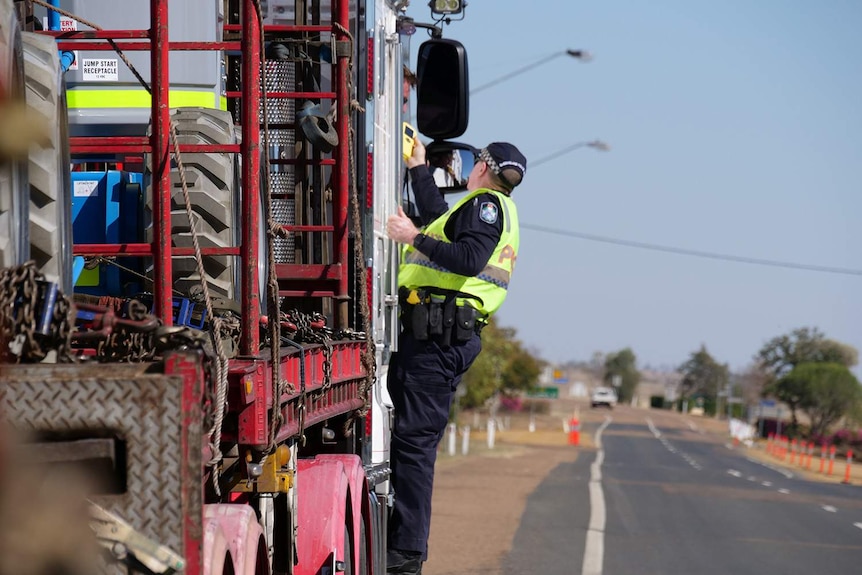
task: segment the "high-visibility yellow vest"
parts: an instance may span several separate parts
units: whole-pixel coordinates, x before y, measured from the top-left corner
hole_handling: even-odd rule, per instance
[[[519,229],[517,211],[514,202],[503,193],[491,189],[480,188],[465,196],[445,213],[427,225],[422,231],[427,236],[447,243],[451,243],[445,235],[444,229],[450,217],[463,205],[479,195],[489,192],[497,197],[502,208],[503,228],[500,239],[488,263],[478,275],[470,277],[457,274],[433,262],[426,256],[412,246],[405,246],[403,250],[398,282],[400,287],[412,289],[422,287],[435,287],[446,290],[458,291],[477,298],[482,301],[465,298],[464,302],[474,307],[482,314],[491,315],[500,307],[505,299],[517,256],[519,245]]]

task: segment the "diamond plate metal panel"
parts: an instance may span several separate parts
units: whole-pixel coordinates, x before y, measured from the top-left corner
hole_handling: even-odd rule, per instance
[[[13,427],[25,431],[48,432],[83,432],[87,430],[111,430],[126,442],[127,490],[123,494],[92,497],[96,503],[124,518],[141,533],[183,554],[183,511],[181,502],[191,494],[191,509],[201,509],[200,482],[184,494],[181,465],[185,464],[194,469],[201,469],[201,450],[191,448],[187,454],[182,454],[182,378],[158,374],[144,374],[140,366],[99,365],[93,366],[0,366],[0,411]],[[188,446],[201,446],[201,425],[199,417],[188,429]],[[108,572],[124,573],[112,566]],[[192,513],[193,521],[200,515]]]

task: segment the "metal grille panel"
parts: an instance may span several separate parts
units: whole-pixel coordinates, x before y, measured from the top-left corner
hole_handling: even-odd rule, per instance
[[[269,60],[265,62],[266,70],[266,92],[287,92],[295,89],[295,63],[288,60]],[[295,159],[296,134],[295,130],[287,129],[270,129],[268,133],[269,154],[271,159]],[[294,194],[295,182],[295,167],[290,165],[271,165],[269,169],[270,173],[270,194],[289,195]],[[290,98],[268,98],[266,102],[266,119],[269,123],[282,124],[295,124],[295,101]],[[294,198],[273,199],[273,217],[277,223],[285,225],[296,225]],[[292,234],[288,238],[278,238],[275,243],[275,260],[279,263],[295,263],[295,241]],[[263,117],[263,105],[260,116]]]
[[[295,77],[295,67],[294,62],[286,60],[266,60],[266,92],[293,91]],[[269,122],[282,123],[293,123],[295,104],[292,98],[271,98],[266,101],[267,111],[267,118]],[[261,106],[261,115],[264,110]]]
[[[276,262],[281,263],[295,263],[295,241],[292,233],[287,238],[277,238],[275,242],[275,254]],[[275,219],[280,223],[291,222],[295,222],[295,207],[293,199],[278,199],[272,201],[273,214]]]
[[[103,375],[94,375],[95,369],[82,369],[78,366],[59,366],[36,368],[6,367],[0,376],[0,409],[13,427],[26,432],[85,432],[89,430],[111,430],[127,443],[127,490],[124,494],[95,496],[94,501],[127,521],[139,532],[183,554],[183,522],[181,502],[191,494],[190,508],[197,510],[191,518],[200,529],[200,488],[189,490],[184,496],[181,465],[186,464],[195,469],[201,469],[201,450],[192,448],[188,454],[182,454],[182,381],[178,377],[140,374],[140,367],[100,366]],[[189,446],[201,445],[201,425],[199,417],[188,428]],[[110,573],[125,573],[116,566],[108,568]]]

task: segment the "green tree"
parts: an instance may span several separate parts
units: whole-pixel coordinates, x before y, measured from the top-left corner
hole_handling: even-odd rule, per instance
[[[792,372],[795,368],[804,364],[818,364],[829,363],[841,365],[847,368],[852,367],[858,363],[858,352],[852,346],[828,339],[815,327],[802,327],[770,340],[760,349],[755,358],[759,366],[766,375],[763,395],[771,395],[786,403],[791,411],[792,429],[798,429],[797,409],[801,407],[808,391],[804,380],[794,377],[782,382],[783,378]]]
[[[811,421],[811,434],[819,436],[825,435],[830,427],[851,411],[859,403],[862,392],[859,382],[846,366],[838,363],[804,363],[797,366],[780,380],[778,384],[785,384],[802,390],[800,405],[808,415]]]
[[[516,337],[516,329],[500,327],[492,317],[489,324],[482,332],[482,351],[476,360],[465,375],[461,384],[463,391],[458,404],[464,408],[475,408],[483,406],[498,393],[503,393],[513,395],[521,391],[526,391],[534,387],[543,367],[543,362],[531,354]]]
[[[682,373],[681,390],[682,399],[686,399],[695,395],[700,395],[705,398],[707,406],[716,406],[719,391],[725,389],[728,383],[729,371],[727,364],[720,364],[710,355],[705,346],[701,345],[699,350],[691,354],[689,358],[678,370]]]
[[[821,345],[822,362],[836,363],[844,366],[850,368],[858,364],[858,351],[853,347],[847,344],[829,339],[825,339]]]
[[[522,347],[520,343],[516,341],[512,347],[508,360],[507,368],[502,372],[501,391],[508,394],[512,394],[533,389],[543,368],[543,362]]]
[[[631,400],[639,382],[640,374],[636,366],[636,357],[633,351],[629,347],[618,352],[605,355],[604,374],[603,380],[607,384],[612,386],[618,376],[619,380],[618,398],[621,403],[627,402]]]
[[[770,385],[768,388],[771,394],[788,406],[791,412],[791,423],[788,431],[788,435],[795,435],[798,430],[798,421],[797,410],[806,402],[810,389],[809,380],[802,374],[796,373],[798,368],[795,368]],[[806,365],[818,365],[816,364],[800,364],[799,368]]]
[[[825,362],[841,364],[849,368],[855,366],[858,362],[858,351],[851,346],[832,340],[827,339],[816,327],[798,328],[787,334],[776,337],[768,341],[758,352],[755,359],[771,377],[772,382],[777,380],[795,367],[804,363],[821,363]]]

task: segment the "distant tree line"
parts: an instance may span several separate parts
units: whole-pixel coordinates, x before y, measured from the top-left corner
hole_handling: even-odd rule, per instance
[[[728,409],[728,397],[741,398],[744,404],[753,407],[763,398],[774,398],[786,404],[790,411],[789,434],[800,434],[799,412],[806,413],[810,422],[809,435],[823,436],[844,418],[862,423],[862,385],[849,369],[858,364],[858,351],[851,346],[828,338],[815,327],[803,327],[768,340],[753,357],[753,364],[742,373],[732,374],[727,364],[718,362],[702,344],[678,369],[681,375],[680,402],[700,399],[707,414],[718,415]],[[514,328],[500,327],[493,318],[482,334],[483,351],[465,376],[459,391],[457,408],[481,408],[501,397],[517,397],[535,389],[545,362],[525,348]],[[629,402],[635,395],[641,376],[634,350],[626,348],[606,354],[597,351],[589,361],[575,364],[606,384],[616,388],[620,402]]]
[[[681,389],[683,399],[697,396],[705,399],[708,412],[715,413],[721,396],[741,397],[750,405],[762,398],[773,398],[785,403],[790,410],[791,420],[787,434],[796,435],[800,434],[799,412],[805,412],[810,422],[809,435],[823,437],[831,427],[846,417],[855,418],[860,411],[862,400],[862,386],[849,369],[858,363],[858,352],[852,346],[826,338],[817,328],[803,327],[771,339],[764,344],[754,357],[754,362],[745,373],[732,377],[727,365],[718,363],[702,345],[680,368],[683,377]]]

